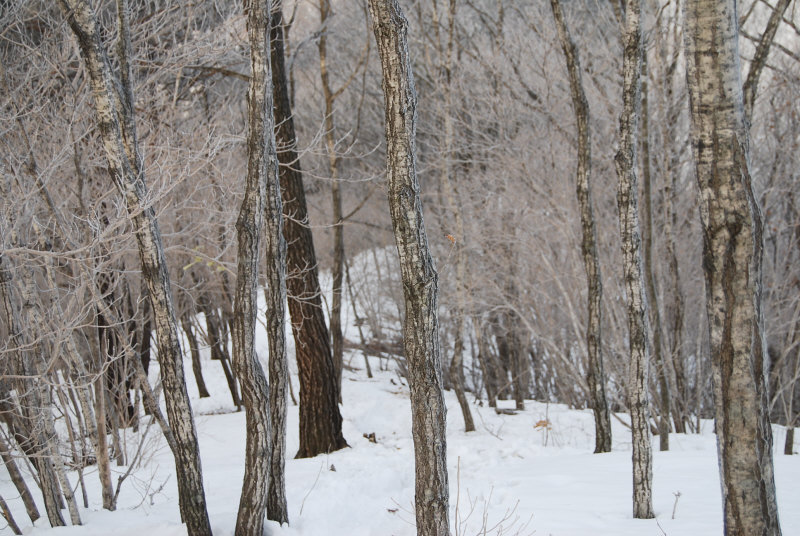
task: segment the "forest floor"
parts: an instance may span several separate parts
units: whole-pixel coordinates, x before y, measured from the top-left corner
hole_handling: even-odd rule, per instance
[[[701,435],[671,435],[671,452],[654,452],[654,520],[631,519],[630,432],[615,418],[613,453],[593,455],[593,420],[590,411],[570,410],[561,405],[527,402],[526,410],[513,415],[496,413],[492,408],[473,402],[472,409],[478,430],[466,434],[455,395],[448,391],[448,464],[450,471],[452,532],[462,535],[492,534],[581,535],[717,535],[722,534],[721,501],[712,423],[707,422]],[[268,523],[269,535],[414,535],[414,477],[408,389],[391,361],[372,359],[375,377],[369,380],[360,368],[345,370],[343,392],[344,434],[351,448],[311,459],[286,461],[290,527]],[[172,458],[154,426],[145,445],[143,462],[123,484],[117,512],[102,511],[95,469],[89,467],[84,476],[89,492],[90,508],[81,510],[84,526],[50,529],[45,518],[32,527],[3,468],[0,472],[0,493],[8,502],[26,534],[45,535],[179,536],[186,533],[179,520],[177,491]],[[242,480],[245,437],[244,413],[231,412],[229,395],[217,362],[205,361],[205,375],[212,398],[199,399],[192,385],[206,491],[214,535],[232,535]],[[800,456],[785,456],[776,448],[775,466],[783,534],[800,534]],[[298,408],[290,405],[288,424],[288,451],[290,458],[297,450]],[[352,367],[364,366],[362,355],[347,355]],[[775,426],[775,445],[783,446],[784,429]],[[128,452],[135,452],[137,436],[129,435]],[[0,534],[12,534],[8,527],[0,529]],[[121,475],[126,467],[113,468]],[[374,434],[375,443],[364,436]]]
[[[461,413],[454,392],[445,393],[448,409],[448,453],[451,529],[454,536],[491,535],[584,536],[697,536],[722,534],[722,514],[713,422],[705,420],[701,434],[671,434],[669,452],[658,452],[658,438],[653,438],[654,460],[653,496],[656,520],[632,520],[631,433],[623,424],[626,413],[613,420],[613,453],[594,455],[594,423],[590,410],[571,410],[562,405],[526,401],[526,411],[504,415],[469,396],[477,431],[465,433]],[[370,358],[374,377],[368,380],[360,352],[347,352],[343,383],[343,431],[350,448],[311,459],[292,459],[298,448],[298,406],[289,404],[286,475],[290,526],[267,523],[267,533],[276,536],[409,536],[415,534],[413,448],[408,387],[398,373],[394,360]],[[173,458],[155,424],[140,441],[146,427],[123,437],[131,461],[142,442],[141,455],[121,489],[117,511],[103,511],[95,466],[84,471],[90,506],[80,511],[84,525],[51,530],[45,517],[32,526],[4,467],[0,465],[0,495],[5,498],[24,533],[39,536],[175,536],[187,534],[180,522]],[[188,359],[184,365],[198,431],[208,509],[215,536],[232,536],[242,483],[245,436],[245,415],[234,410],[221,367],[203,350],[203,372],[211,397],[199,399]],[[774,425],[776,481],[783,535],[800,534],[800,456],[783,456],[785,429]],[[257,348],[262,360],[267,355],[265,331],[258,329]],[[114,483],[129,468],[112,465]],[[295,363],[290,363],[295,394],[298,388]],[[348,337],[357,338],[353,322],[346,322]],[[151,382],[157,382],[158,366],[151,363]],[[0,518],[0,535],[12,534]],[[289,355],[294,356],[293,339],[288,335]],[[500,401],[501,408],[513,408],[513,401]],[[70,473],[71,482],[77,486],[77,473]]]

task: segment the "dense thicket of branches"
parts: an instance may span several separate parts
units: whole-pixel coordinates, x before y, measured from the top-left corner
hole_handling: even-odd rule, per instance
[[[538,399],[589,408],[595,388],[587,380],[587,283],[582,252],[581,211],[574,192],[578,136],[568,73],[550,6],[546,2],[403,0],[417,94],[417,168],[430,245],[439,270],[439,336],[445,357],[458,348],[461,362],[443,372],[445,386],[465,387],[467,400]],[[177,439],[158,406],[161,393],[154,312],[142,273],[133,212],[112,184],[87,72],[63,12],[46,0],[0,2],[0,450],[7,468],[33,461],[51,523],[59,525],[58,506],[71,503],[64,479],[97,462],[106,508],[113,508],[119,485],[110,481],[109,463],[129,463],[138,451],[123,448],[127,428],[142,437],[156,421],[171,443]],[[94,0],[98,39],[109,52],[113,72],[129,72],[141,165],[148,187],[143,203],[159,223],[176,316],[194,373],[187,381],[189,392],[204,394],[200,353],[208,351],[229,380],[232,410],[243,405],[231,363],[231,333],[236,275],[236,224],[246,173],[247,88],[250,76],[249,45],[241,3],[165,0],[129,1],[130,59],[121,66],[117,2]],[[383,355],[401,347],[404,300],[384,189],[385,154],[381,72],[365,0],[330,0],[320,23],[320,4],[314,0],[283,1],[287,88],[298,144],[277,140],[283,170],[303,167],[309,224],[286,215],[288,224],[310,225],[317,258],[288,271],[289,308],[313,307],[328,314],[331,269],[343,283],[342,326],[357,320],[361,337],[342,344]],[[709,331],[706,319],[697,186],[691,152],[681,6],[656,0],[642,3],[646,90],[649,158],[638,163],[650,170],[651,265],[661,352],[669,397],[661,397],[651,381],[652,422],[669,412],[674,432],[697,432],[700,419],[714,417]],[[761,73],[745,92],[750,124],[750,167],[754,196],[763,212],[763,322],[767,350],[770,418],[793,429],[800,406],[800,206],[797,175],[800,164],[800,115],[795,97],[800,91],[800,13],[785,3],[746,0],[738,7],[742,72],[764,59]],[[603,291],[599,352],[603,357],[609,410],[628,411],[628,338],[613,156],[622,101],[622,3],[580,0],[561,3],[579,57],[587,106],[597,255]],[[293,279],[305,270],[320,270],[322,294],[292,296]],[[759,48],[775,3],[781,11],[771,49]],[[320,38],[323,34],[327,91],[320,87]],[[37,462],[43,455],[61,459],[65,469]],[[336,443],[313,453],[345,445],[339,429]]]

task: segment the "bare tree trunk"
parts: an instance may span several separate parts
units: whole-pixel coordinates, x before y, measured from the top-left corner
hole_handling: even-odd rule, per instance
[[[651,172],[650,163],[648,94],[647,75],[647,64],[646,57],[643,61],[642,93],[641,100],[642,130],[641,135],[644,209],[643,214],[643,252],[644,284],[652,320],[652,329],[653,339],[652,344],[655,360],[659,394],[659,418],[658,423],[660,451],[669,451],[670,415],[670,408],[671,400],[669,382],[669,373],[663,353],[662,332],[662,324],[656,288],[655,275],[653,265],[652,245],[653,241],[652,232],[653,221],[652,214]]]
[[[271,29],[273,93],[277,143],[283,148],[279,154],[281,187],[285,225],[283,231],[287,246],[287,288],[300,384],[300,421],[299,425],[300,445],[296,458],[310,457],[344,448],[347,444],[342,434],[342,420],[338,405],[339,393],[331,351],[329,334],[323,313],[315,252],[309,223],[302,177],[296,146],[297,142],[289,100],[288,85],[283,49],[283,34],[280,1],[273,7]]]
[[[200,398],[206,398],[210,396],[204,380],[197,336],[194,331],[193,322],[188,316],[182,319],[181,323],[188,342],[191,356],[193,373],[198,390]]]
[[[446,409],[443,397],[437,314],[438,277],[428,245],[423,218],[419,185],[416,174],[416,95],[407,42],[407,22],[396,0],[370,0],[369,6],[382,67],[386,125],[388,192],[394,232],[400,260],[405,302],[404,348],[408,364],[412,411],[412,430],[415,448],[416,486],[415,500],[417,533],[424,536],[449,536],[448,501],[448,478],[446,460]]]
[[[445,52],[443,89],[445,102],[443,111],[444,137],[442,152],[442,165],[441,180],[449,210],[452,214],[455,225],[456,236],[453,240],[453,248],[455,249],[456,291],[457,306],[453,312],[455,317],[453,355],[449,366],[450,378],[460,406],[466,432],[474,431],[475,427],[470,408],[465,392],[463,365],[465,315],[467,314],[466,261],[464,252],[466,237],[462,216],[454,186],[451,180],[454,134],[452,96],[452,78],[455,31],[456,0],[448,0],[447,39]]]
[[[665,315],[662,334],[668,334],[667,369],[671,365],[675,375],[675,389],[673,393],[672,402],[674,428],[676,433],[686,433],[686,424],[689,420],[689,395],[686,385],[686,374],[683,362],[683,336],[684,300],[674,234],[677,218],[674,202],[678,193],[679,163],[679,156],[675,141],[680,111],[680,107],[673,96],[678,72],[677,66],[680,49],[679,38],[678,8],[672,17],[672,50],[669,56],[667,43],[670,32],[660,29],[654,32],[654,40],[659,50],[661,69],[655,77],[660,80],[663,97],[658,102],[661,118],[660,125],[661,135],[666,145],[663,150],[663,158],[660,169],[663,185],[663,231],[669,274],[668,282],[665,292]],[[672,297],[667,301],[666,296]]]
[[[749,134],[742,93],[738,45],[738,25],[735,0],[688,0],[685,12],[685,30],[687,69],[692,124],[691,135],[699,193],[700,214],[704,232],[704,268],[706,287],[706,301],[716,396],[716,427],[726,536],[749,534],[776,536],[781,534],[776,501],[765,365],[766,351],[761,303],[762,285],[763,224],[749,169]]]
[[[642,57],[643,53],[640,22],[641,0],[632,0],[627,3],[625,14],[625,22],[623,70],[623,107],[620,119],[620,147],[614,159],[619,180],[617,198],[622,246],[624,280],[627,302],[630,354],[628,392],[632,434],[633,486],[633,517],[641,519],[654,518],[652,503],[652,457],[648,424],[648,377],[649,357],[648,346],[647,305],[643,281],[637,201],[636,152],[640,98]]]
[[[207,342],[210,348],[211,359],[219,361],[226,379],[232,398],[233,403],[237,409],[241,411],[242,403],[237,382],[231,370],[230,363],[226,346],[223,340],[223,322],[216,310],[211,308],[208,297],[202,296],[198,299],[201,310],[204,314],[206,321],[206,330]]]
[[[0,436],[0,457],[3,461],[10,478],[18,491],[25,507],[28,515],[32,523],[41,517],[32,495],[22,474],[13,458],[9,447],[5,442],[2,436]]]
[[[581,247],[588,287],[588,306],[587,345],[588,367],[587,379],[594,414],[596,437],[594,453],[610,452],[612,447],[611,422],[605,390],[605,378],[601,344],[602,286],[597,246],[597,234],[592,204],[591,190],[589,181],[591,169],[591,148],[588,104],[583,87],[578,52],[569,32],[563,14],[559,0],[550,0],[561,44],[566,60],[569,77],[573,108],[575,113],[578,133],[578,160],[576,189],[581,215],[582,242]]]
[[[260,254],[260,243],[265,213],[274,216],[276,207],[265,208],[267,181],[277,182],[277,158],[273,132],[271,78],[269,55],[270,0],[250,0],[245,6],[250,47],[251,69],[248,96],[248,163],[244,196],[236,225],[238,241],[238,265],[232,324],[233,365],[241,385],[246,417],[245,471],[235,531],[236,536],[259,535],[263,533],[267,508],[268,480],[271,466],[269,392],[267,380],[255,350],[255,331],[257,312],[257,294]],[[270,351],[274,346],[274,317],[268,313],[270,344]],[[270,289],[281,288],[283,281],[274,279],[272,270],[267,283]],[[269,230],[280,232],[280,222]],[[269,309],[274,309],[274,302],[268,302]],[[277,213],[280,219],[280,204],[278,200]],[[267,259],[273,261],[272,250]],[[269,297],[280,293],[269,292]]]
[[[755,52],[754,57],[749,68],[747,77],[743,85],[743,103],[745,116],[749,122],[752,118],[752,115],[760,77],[765,67],[770,50],[779,26],[786,10],[791,2],[791,0],[779,0],[775,6],[771,8],[772,12]]]
[[[338,176],[339,166],[339,158],[336,151],[334,112],[334,102],[337,96],[331,88],[327,63],[327,22],[331,13],[330,0],[320,0],[319,7],[321,32],[318,44],[320,67],[320,74],[325,104],[324,130],[331,182],[334,242],[332,276],[332,296],[330,314],[330,325],[333,361],[339,393],[339,402],[341,402],[341,390],[343,359],[343,339],[341,323],[342,303],[342,291],[344,271],[344,235],[341,187]]]
[[[287,295],[286,278],[287,246],[283,232],[284,223],[275,135],[273,126],[269,133],[269,153],[265,203],[266,243],[266,271],[268,288],[265,292],[267,329],[269,341],[269,376],[271,384],[269,403],[271,423],[269,482],[267,501],[267,518],[281,524],[289,522],[285,488],[285,462],[287,386],[289,377],[286,349],[286,333],[285,324]],[[280,29],[281,1],[273,3],[266,31],[273,41],[276,23]],[[273,84],[274,76],[270,70],[267,92],[270,98],[268,109],[274,114],[274,91]],[[278,43],[271,42],[270,55],[280,53],[282,62],[283,50],[277,50]],[[275,63],[271,63],[270,68],[274,68]],[[274,20],[277,12],[278,20]]]
[[[345,271],[348,290],[351,306],[353,313],[354,321],[359,333],[359,339],[362,347],[366,347],[366,341],[362,327],[363,319],[358,314],[355,295],[349,269],[349,265],[346,258],[345,261]],[[362,351],[368,378],[373,378],[373,374],[371,368],[368,355],[366,351]]]
[[[23,534],[16,522],[6,502],[0,494],[0,512],[3,516],[12,532],[16,535],[21,535]]]
[[[120,62],[122,82],[117,85],[112,75],[110,63],[97,31],[94,15],[86,0],[59,0],[60,5],[78,42],[92,87],[100,135],[105,149],[110,175],[118,190],[125,200],[138,243],[143,276],[148,288],[156,329],[162,375],[169,419],[179,447],[173,453],[175,457],[181,516],[192,536],[210,535],[211,531],[208,519],[196,433],[183,373],[182,357],[167,268],[159,229],[153,207],[147,204],[142,160],[136,137],[129,58],[130,38],[127,22],[127,6],[124,0],[119,0]]]

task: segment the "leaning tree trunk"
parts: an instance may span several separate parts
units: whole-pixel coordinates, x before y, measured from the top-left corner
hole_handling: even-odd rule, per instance
[[[245,471],[235,531],[236,536],[259,535],[263,533],[267,507],[267,496],[270,467],[270,420],[268,382],[255,351],[255,330],[257,314],[257,294],[261,240],[265,211],[266,184],[270,180],[277,182],[277,157],[273,131],[271,83],[268,36],[269,28],[270,0],[250,0],[245,6],[250,47],[251,69],[248,97],[248,163],[244,196],[236,225],[238,242],[238,265],[232,324],[233,365],[242,388],[242,396],[246,414]],[[281,287],[283,281],[268,279],[269,288]],[[270,206],[269,214],[275,212]],[[270,330],[270,339],[275,334]]]
[[[129,33],[127,26],[127,7],[124,0],[120,0],[120,38],[122,54],[119,58],[123,82],[113,77],[109,60],[100,38],[92,9],[86,0],[59,0],[60,5],[78,42],[92,88],[100,136],[104,146],[111,178],[125,201],[138,244],[143,277],[147,285],[154,318],[168,417],[177,442],[174,451],[181,516],[192,536],[211,534],[206,505],[196,432],[183,372],[182,356],[167,267],[159,228],[152,205],[147,204],[143,164],[136,137],[129,61],[127,55],[130,50]]]
[[[272,45],[272,71],[275,121],[278,144],[284,149],[279,153],[281,189],[285,222],[283,233],[287,243],[287,288],[300,385],[299,448],[296,458],[304,458],[335,451],[348,446],[342,434],[342,420],[338,405],[339,393],[331,351],[329,335],[323,313],[315,252],[309,222],[301,171],[296,147],[297,143],[289,97],[283,50],[283,35],[279,1],[273,8],[271,29]]]
[[[559,0],[550,0],[561,44],[567,63],[573,107],[575,113],[578,133],[578,162],[576,188],[581,216],[582,239],[581,248],[588,285],[588,308],[587,345],[588,365],[587,378],[594,415],[596,432],[595,453],[610,452],[612,447],[610,415],[605,390],[605,380],[601,344],[602,285],[597,247],[597,234],[592,205],[591,192],[589,180],[591,168],[591,148],[588,104],[583,88],[578,53],[567,27]]]
[[[712,364],[714,371],[717,439],[726,535],[780,535],[775,489],[765,364],[766,349],[761,302],[762,285],[763,224],[749,169],[749,135],[743,100],[738,47],[738,26],[735,0],[688,0],[685,14],[685,37],[691,117],[691,136],[696,169],[704,248],[703,260]]]
[[[424,536],[449,536],[448,501],[448,478],[446,462],[446,409],[443,398],[437,311],[438,277],[427,241],[416,173],[416,96],[407,41],[407,22],[396,0],[370,0],[369,7],[382,66],[387,154],[388,194],[395,238],[399,255],[405,302],[404,349],[408,364],[412,411],[412,430],[415,448],[416,486],[415,500],[417,533]]]
[[[628,386],[629,407],[631,418],[633,474],[633,517],[641,519],[654,518],[652,503],[652,457],[648,424],[648,369],[649,363],[648,346],[647,305],[643,284],[642,264],[637,203],[636,146],[643,49],[642,45],[640,19],[641,0],[631,0],[627,5],[625,20],[623,71],[623,108],[620,118],[620,147],[614,159],[619,180],[617,198],[622,246],[624,280],[627,302],[630,354]]]

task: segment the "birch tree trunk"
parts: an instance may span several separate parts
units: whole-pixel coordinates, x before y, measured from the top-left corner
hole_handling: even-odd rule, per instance
[[[430,253],[423,219],[419,185],[416,174],[416,95],[407,41],[407,22],[396,0],[369,0],[369,7],[382,66],[387,154],[388,194],[395,238],[400,260],[405,302],[404,349],[408,362],[412,412],[412,431],[415,448],[415,494],[417,534],[425,536],[449,536],[448,501],[448,478],[446,462],[446,409],[443,398],[437,311],[438,276]]]
[[[271,34],[274,110],[277,142],[284,149],[279,153],[281,190],[285,225],[283,231],[287,246],[286,280],[300,385],[300,412],[299,425],[300,445],[296,457],[304,458],[335,451],[348,446],[342,434],[342,420],[338,405],[339,393],[331,351],[329,332],[323,314],[316,258],[309,222],[302,176],[296,146],[297,142],[289,96],[283,46],[283,32],[280,2],[276,2],[272,12]]]
[[[633,517],[641,519],[654,518],[652,503],[652,457],[648,424],[648,369],[649,365],[647,311],[647,305],[643,283],[642,263],[637,202],[638,192],[636,172],[636,149],[641,91],[641,72],[643,52],[640,21],[641,0],[630,0],[625,11],[625,21],[623,71],[623,108],[620,117],[619,149],[614,158],[619,181],[617,197],[623,258],[624,288],[626,292],[630,355],[628,387],[629,408],[631,417],[633,474]]]
[[[605,378],[601,348],[602,285],[597,247],[597,234],[592,204],[591,190],[589,181],[591,169],[591,148],[588,104],[582,85],[580,64],[577,49],[572,39],[565,21],[559,0],[551,0],[551,5],[561,45],[567,64],[573,108],[575,114],[578,133],[578,159],[576,189],[581,216],[582,241],[581,248],[588,285],[588,312],[587,341],[588,371],[587,378],[594,415],[596,435],[595,453],[610,452],[612,447],[611,422],[605,390]]]
[[[766,350],[761,302],[762,286],[763,222],[749,171],[749,136],[740,75],[736,0],[688,0],[685,10],[685,38],[691,118],[691,135],[703,232],[703,259],[712,363],[714,371],[717,439],[726,535],[753,535],[776,536],[781,534],[776,503],[765,364]]]
[[[113,77],[110,63],[97,31],[94,14],[86,0],[59,0],[59,4],[78,42],[92,89],[99,131],[105,151],[111,178],[124,200],[137,239],[143,278],[147,284],[154,320],[168,417],[177,442],[174,450],[181,516],[192,536],[210,535],[211,531],[208,519],[196,433],[183,371],[182,356],[168,273],[159,228],[153,207],[146,202],[146,191],[143,165],[136,138],[131,81],[126,50],[130,51],[129,34],[124,22],[127,9],[124,0],[120,0],[120,41],[124,54],[119,57],[123,83]]]

